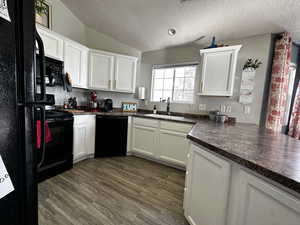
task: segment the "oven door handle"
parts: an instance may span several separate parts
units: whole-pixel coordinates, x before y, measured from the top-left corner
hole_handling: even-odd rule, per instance
[[[40,111],[41,115],[41,124],[40,122],[41,130],[41,145],[42,157],[40,161],[37,165],[38,170],[43,164],[45,159],[46,149],[46,137],[45,132],[46,134],[45,125],[46,120],[45,116],[46,112],[45,111],[45,106],[43,105],[41,105],[36,107],[37,110],[35,111]],[[37,134],[37,138],[39,138],[38,136]],[[38,125],[37,123],[36,127]]]

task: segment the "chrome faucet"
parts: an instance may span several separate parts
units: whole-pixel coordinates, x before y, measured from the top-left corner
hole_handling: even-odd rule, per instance
[[[169,116],[171,114],[170,109],[170,97],[168,97],[167,102],[167,106],[166,111]]]

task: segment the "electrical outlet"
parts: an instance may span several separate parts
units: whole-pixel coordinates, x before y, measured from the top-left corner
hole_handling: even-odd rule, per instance
[[[199,111],[205,111],[206,109],[206,104],[199,104]]]
[[[226,113],[226,105],[220,105],[220,109],[221,113]]]
[[[226,108],[226,113],[231,113],[232,109],[231,105],[227,105]]]
[[[247,105],[245,105],[244,108],[244,113],[246,114],[250,114],[251,112],[251,107]]]

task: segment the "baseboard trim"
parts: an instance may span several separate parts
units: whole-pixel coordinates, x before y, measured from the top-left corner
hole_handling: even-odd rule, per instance
[[[178,165],[168,162],[155,158],[148,156],[145,155],[134,151],[130,152],[128,152],[127,155],[130,156],[130,155],[145,159],[151,161],[171,167],[184,171],[186,171],[186,168],[182,166]]]

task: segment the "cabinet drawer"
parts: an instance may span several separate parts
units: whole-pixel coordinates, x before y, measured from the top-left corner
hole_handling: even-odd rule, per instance
[[[87,123],[91,121],[95,120],[95,115],[78,115],[74,116],[74,125],[85,123]]]
[[[135,125],[139,125],[149,127],[156,127],[154,128],[158,127],[159,123],[159,122],[160,121],[151,119],[137,118],[137,117],[133,119],[133,121]]]
[[[171,122],[161,121],[161,129],[168,130],[176,131],[178,132],[187,133],[191,130],[192,126],[191,124],[187,124],[175,122]]]

